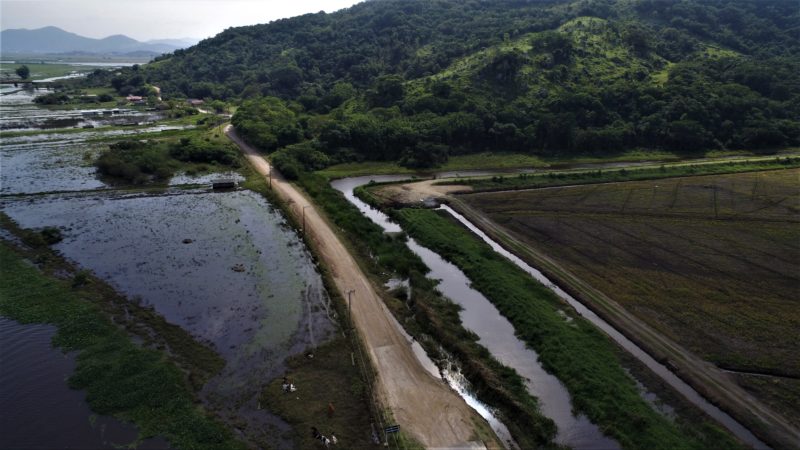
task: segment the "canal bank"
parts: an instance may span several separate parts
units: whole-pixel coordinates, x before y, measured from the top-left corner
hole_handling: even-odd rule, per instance
[[[252,148],[240,140],[230,127],[226,132],[241,148],[253,166],[264,176],[271,176],[272,190],[279,196],[298,222],[303,224],[304,233],[325,266],[331,270],[331,276],[337,288],[352,303],[352,319],[364,343],[377,375],[376,392],[381,402],[389,408],[391,414],[409,435],[426,447],[463,446],[477,437],[498,446],[492,432],[487,437],[488,424],[475,413],[447,386],[428,372],[414,354],[409,341],[359,266],[314,206],[296,189],[270,170],[268,163]]]

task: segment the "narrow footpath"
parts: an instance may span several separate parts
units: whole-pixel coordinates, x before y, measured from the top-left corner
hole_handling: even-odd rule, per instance
[[[294,186],[281,177],[276,171],[271,176],[272,188],[278,196],[286,202],[291,213],[299,220],[304,214],[305,232],[314,248],[331,274],[337,288],[345,299],[352,289],[351,302],[352,318],[377,373],[376,388],[380,402],[389,409],[402,430],[428,448],[474,448],[497,447],[497,441],[488,443],[475,441],[477,428],[489,429],[489,425],[440,379],[433,377],[423,366],[414,354],[409,341],[392,314],[386,307],[369,280],[326,221],[320,216],[315,205]],[[225,134],[241,148],[248,160],[261,175],[270,175],[270,165],[257,151],[239,138],[232,126],[225,127]]]

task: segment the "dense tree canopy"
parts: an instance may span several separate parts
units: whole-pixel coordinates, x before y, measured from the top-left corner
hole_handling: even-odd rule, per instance
[[[301,169],[338,162],[365,159],[396,160],[413,167],[441,164],[448,155],[490,149],[546,154],[567,152],[604,153],[639,147],[694,152],[715,148],[768,148],[800,144],[800,12],[793,0],[636,0],[632,2],[593,0],[426,1],[372,0],[332,14],[311,14],[261,25],[230,29],[187,50],[180,50],[138,70],[127,70],[110,80],[118,90],[133,92],[149,83],[160,86],[165,97],[189,97],[243,101],[233,121],[249,141],[267,151],[286,149],[281,155]]]

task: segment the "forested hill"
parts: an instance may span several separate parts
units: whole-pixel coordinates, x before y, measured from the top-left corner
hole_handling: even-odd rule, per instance
[[[535,152],[606,152],[635,147],[697,151],[710,148],[775,147],[800,144],[800,9],[795,0],[619,0],[539,1],[371,0],[332,14],[312,14],[255,26],[230,29],[193,47],[161,58],[143,69],[146,81],[160,86],[165,96],[245,101],[234,121],[250,140],[269,150],[300,143],[288,151],[308,167],[353,159],[402,159],[406,165],[434,165],[453,153],[489,149]]]

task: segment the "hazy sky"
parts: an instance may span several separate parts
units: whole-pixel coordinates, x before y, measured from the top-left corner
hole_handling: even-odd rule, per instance
[[[361,0],[140,0],[0,0],[0,26],[2,30],[18,28],[34,29],[52,25],[87,37],[100,38],[115,34],[123,34],[138,40],[190,37],[203,38],[212,36],[229,27],[262,23],[282,18],[321,11],[332,12],[360,2]]]

